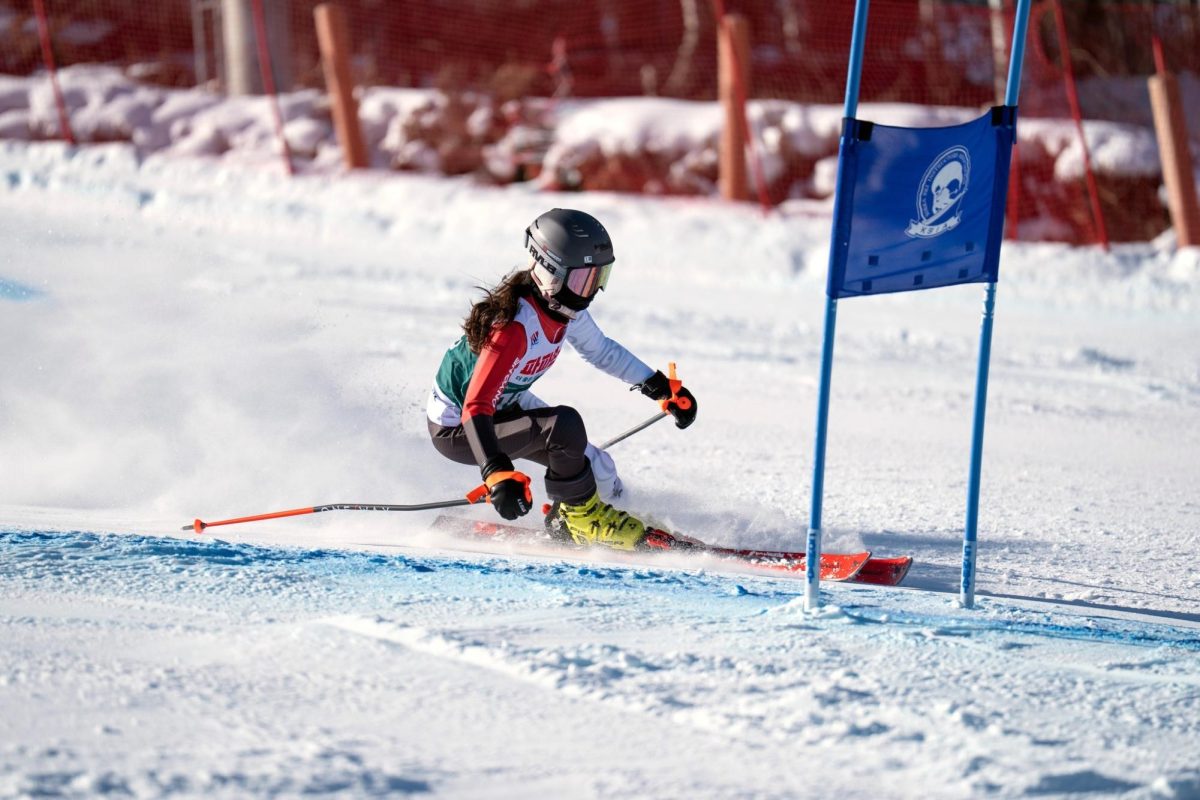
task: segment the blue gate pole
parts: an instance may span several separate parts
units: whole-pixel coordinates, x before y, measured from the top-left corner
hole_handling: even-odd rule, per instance
[[[1028,24],[1030,12],[1031,0],[1018,0],[1016,12],[1006,89],[1005,104],[1009,106],[1017,106],[1018,100]]]
[[[810,517],[806,543],[806,583],[805,606],[806,610],[814,610],[820,607],[819,587],[820,579],[819,565],[821,548],[821,522],[825,463],[831,381],[836,322],[837,298],[826,295],[826,300],[818,399]]]
[[[963,557],[960,594],[960,604],[966,608],[972,608],[974,604],[976,551],[984,428],[995,301],[996,283],[990,282],[985,293],[975,394],[975,404],[968,490],[968,502],[963,547]]]
[[[806,545],[806,581],[805,610],[817,610],[820,606],[819,590],[823,492],[827,434],[836,322],[837,298],[832,293],[832,286],[828,286],[825,308],[813,467],[812,494]],[[860,90],[862,65],[864,56],[869,0],[856,0],[850,56],[845,97],[844,116],[848,121],[856,116]],[[831,230],[829,270],[833,270],[842,243],[838,242],[840,204],[836,198],[841,192],[844,173],[840,159],[834,205],[834,218]]]
[[[996,290],[996,282],[989,282],[985,293],[976,384],[972,442],[969,472],[967,513],[964,533],[960,596],[960,604],[967,609],[974,606],[976,575],[977,541],[984,429]],[[1018,99],[1031,0],[1018,0],[1004,105],[1016,107]],[[1002,231],[993,231],[991,235],[1004,235]]]

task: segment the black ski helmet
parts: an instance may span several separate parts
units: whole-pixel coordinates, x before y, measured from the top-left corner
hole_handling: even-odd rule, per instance
[[[539,216],[525,231],[525,246],[531,258],[530,271],[533,281],[552,310],[573,319],[579,311],[586,309],[598,291],[605,288],[614,258],[612,243],[607,231],[599,221],[587,213],[576,210],[555,208]]]

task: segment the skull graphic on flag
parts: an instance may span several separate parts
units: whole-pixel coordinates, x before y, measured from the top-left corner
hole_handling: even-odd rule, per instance
[[[961,219],[963,197],[968,189],[971,165],[969,152],[963,146],[955,146],[941,153],[926,170],[919,185],[916,202],[918,219],[911,221],[905,232],[912,237],[930,238],[938,236],[956,227]]]

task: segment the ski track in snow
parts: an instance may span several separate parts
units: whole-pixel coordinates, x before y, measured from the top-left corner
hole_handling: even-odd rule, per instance
[[[189,159],[138,158],[127,148],[0,143],[0,341],[7,342],[0,399],[0,797],[96,795],[554,797],[1200,797],[1200,580],[1194,566],[1200,540],[1200,252],[1120,245],[1110,254],[1045,244],[1004,247],[985,448],[977,612],[956,610],[980,287],[866,299],[840,305],[826,491],[826,546],[916,557],[904,589],[827,586],[824,613],[804,615],[797,581],[621,562],[620,558],[466,554],[426,530],[431,515],[335,515],[220,529],[220,540],[178,533],[182,522],[324,502],[403,502],[459,496],[479,475],[439,460],[428,444],[422,407],[434,369],[473,293],[520,258],[520,230],[546,206],[584,204],[617,236],[619,272],[595,313],[605,330],[655,366],[675,359],[704,411],[686,435],[662,424],[613,448],[628,493],[621,502],[658,523],[719,544],[796,550],[806,519],[828,222],[709,203],[591,195],[556,196],[408,176],[295,179]],[[646,417],[646,401],[571,357],[536,387],[546,400],[578,404],[596,441]]]
[[[1,731],[29,714],[20,740],[7,734],[0,755],[0,794],[274,794],[470,794],[469,786],[526,787],[618,797],[626,791],[707,796],[876,796],[882,779],[890,796],[1045,795],[1098,792],[1150,797],[1167,785],[1200,790],[1189,747],[1200,727],[1200,630],[1031,610],[985,598],[978,613],[956,610],[947,598],[862,587],[831,586],[823,613],[805,615],[798,581],[640,567],[610,567],[549,560],[265,547],[230,542],[76,533],[0,533],[0,583],[5,599],[1,697],[8,714]],[[563,712],[588,723],[634,715],[641,731],[673,730],[652,757],[671,758],[682,742],[692,783],[669,767],[656,777],[634,745],[581,725],[568,741],[545,741],[548,752],[572,751],[571,777],[554,778],[554,764],[496,766],[506,735],[523,735]],[[455,764],[453,746],[423,747],[411,734],[449,721],[481,751]],[[507,720],[476,707],[475,693],[529,717]],[[475,687],[469,697],[454,697],[458,680]],[[700,767],[714,750],[726,754],[721,763]],[[482,747],[474,723],[490,727]],[[73,723],[65,730],[51,723],[61,715]],[[166,719],[143,731],[147,716]]]

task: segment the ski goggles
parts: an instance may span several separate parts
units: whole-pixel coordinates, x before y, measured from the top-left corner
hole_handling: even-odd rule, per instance
[[[567,271],[565,285],[568,290],[579,297],[587,299],[594,297],[596,293],[605,288],[611,274],[612,263],[601,266],[571,268]]]
[[[549,277],[552,292],[556,293],[564,287],[580,298],[590,299],[606,286],[611,273],[612,262],[604,265],[586,265],[575,267],[569,267],[561,263],[557,257],[545,249],[533,236],[531,230],[527,229],[525,243],[530,255],[541,269],[543,274]]]

